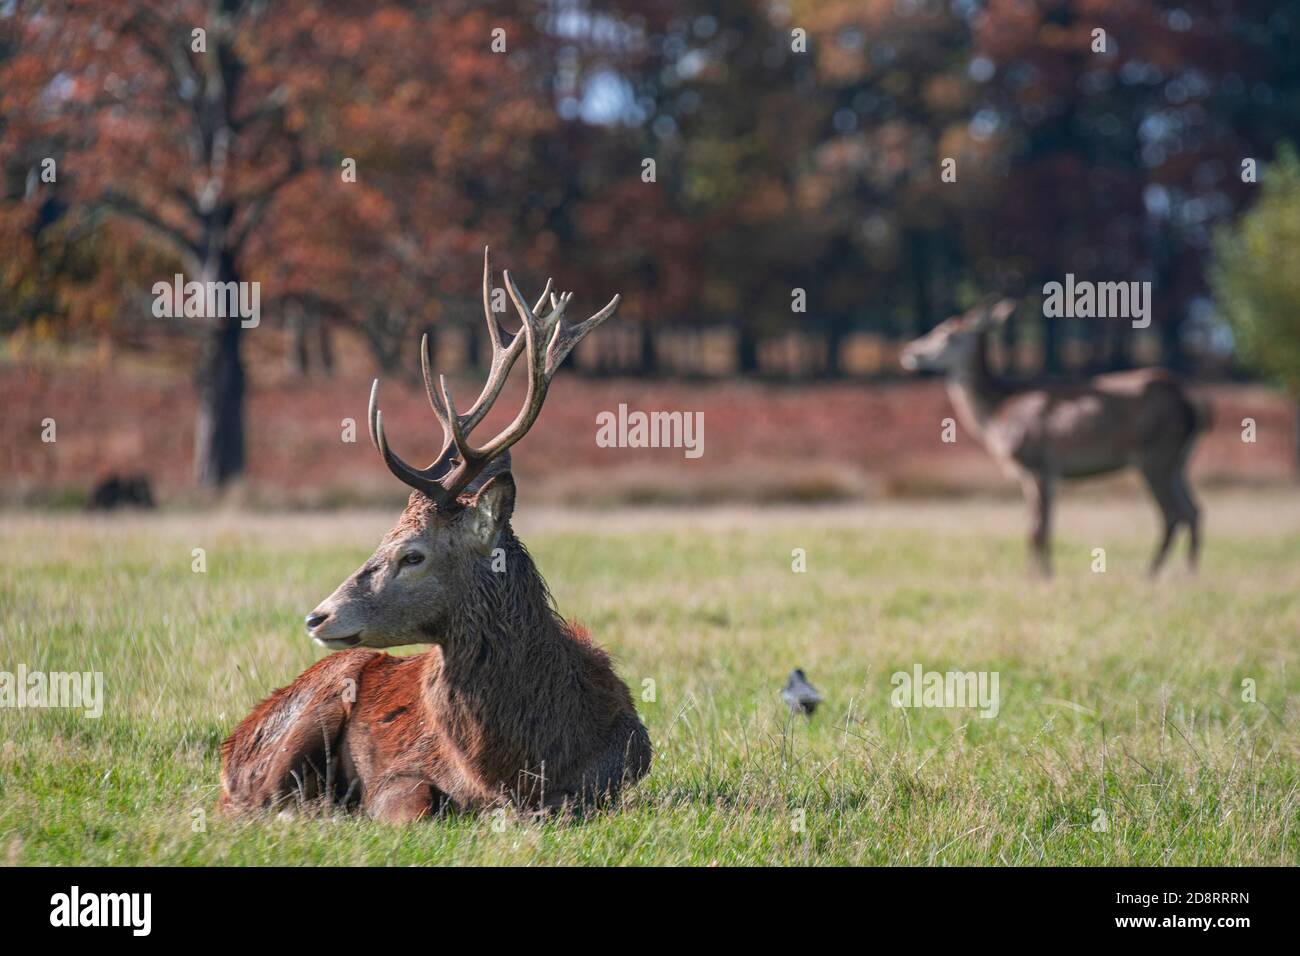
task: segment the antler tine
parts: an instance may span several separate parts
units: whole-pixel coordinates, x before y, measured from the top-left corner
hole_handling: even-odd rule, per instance
[[[484,313],[493,352],[487,380],[479,396],[458,424],[467,433],[472,431],[492,407],[524,345],[524,337],[516,332],[507,346],[502,346],[502,329],[491,308],[491,272],[490,247],[485,246],[482,294]],[[441,461],[452,442],[453,433],[447,404],[441,401],[439,390],[434,384],[427,332],[421,340],[421,363],[425,390],[431,407],[443,428],[443,453],[439,457]],[[551,294],[553,281],[549,279],[533,311],[537,311]]]
[[[443,428],[443,441],[444,449],[451,437],[451,428],[447,410],[444,406],[440,406],[438,396],[433,384],[428,332],[422,336],[420,351],[422,375],[425,389],[430,405]]]
[[[368,410],[368,430],[373,443],[378,451],[382,452],[377,435],[377,393],[379,382],[377,378],[372,381],[372,390],[370,396]]]
[[[491,307],[491,295],[492,291],[491,280],[490,247],[485,246],[483,279],[482,286],[482,299],[485,318],[489,329],[489,333],[495,352],[500,345],[502,331]],[[548,278],[542,293],[533,308],[534,312],[540,311],[548,297],[555,298],[551,294],[553,280]]]
[[[523,331],[527,339],[529,382],[524,405],[512,423],[479,449],[471,449],[472,453],[490,459],[507,449],[525,435],[539,414],[554,373],[563,359],[583,337],[613,314],[620,300],[618,295],[601,311],[578,325],[566,327],[560,320],[574,293],[569,292],[551,298],[553,309],[544,319],[538,319],[534,310],[528,309],[508,270],[504,274],[508,292],[524,323]]]
[[[500,327],[491,308],[491,295],[492,291],[491,280],[490,247],[485,246],[483,279],[482,286],[482,299],[485,317],[489,328],[489,333],[494,347],[500,344]],[[534,312],[539,311],[551,295],[553,280],[548,277],[544,290],[533,308]]]
[[[523,343],[518,335],[513,336],[508,346],[502,347],[502,330],[491,308],[491,271],[490,247],[485,245],[482,284],[482,303],[492,349],[492,356],[488,379],[480,395],[470,410],[470,416],[477,415],[480,420],[499,394],[500,387],[517,358]],[[450,413],[446,403],[440,403],[438,390],[434,385],[426,334],[421,341],[421,359],[424,385],[431,406],[443,427],[443,439],[444,453],[452,437]]]
[[[482,299],[485,318],[488,324],[489,332],[495,354],[500,345],[500,329],[491,308],[491,277],[492,273],[490,259],[490,247],[485,245],[484,256],[484,263],[482,287]]]
[[[616,294],[604,308],[584,321],[575,325],[566,326],[561,323],[557,325],[553,338],[547,349],[546,375],[551,377],[571,351],[583,338],[613,315],[621,301],[621,296]]]
[[[431,497],[440,508],[455,502],[458,495],[529,430],[539,414],[555,371],[580,340],[614,313],[621,299],[617,295],[601,312],[574,326],[565,325],[562,318],[574,294],[570,291],[556,295],[550,279],[533,307],[529,308],[508,269],[503,273],[507,291],[522,321],[522,327],[503,345],[503,329],[491,310],[491,275],[490,252],[485,247],[483,293],[484,309],[493,351],[487,382],[473,406],[463,415],[457,411],[446,377],[441,375],[435,388],[428,335],[421,340],[421,365],[426,393],[431,407],[443,427],[443,448],[428,469],[415,469],[389,449],[377,400],[378,379],[372,386],[369,413],[370,437],[391,471],[405,483]],[[468,437],[494,404],[520,354],[527,352],[527,390],[524,403],[512,422],[481,447],[472,447]],[[549,301],[551,309],[543,318],[537,315]]]
[[[533,311],[535,314],[541,310],[549,299],[555,299],[552,292],[553,284],[553,280],[549,277],[541,295],[533,307]]]
[[[477,449],[468,448],[462,456],[489,460],[507,449],[527,432],[539,412],[549,385],[549,379],[544,373],[544,360],[542,338],[550,321],[558,316],[554,310],[544,319],[538,319],[535,309],[529,309],[509,270],[504,270],[503,274],[508,293],[523,322],[520,334],[525,340],[528,377],[525,401],[514,420],[486,444]]]
[[[493,406],[525,344],[526,336],[520,332],[512,334],[508,345],[502,346],[502,334],[507,334],[491,309],[491,271],[490,248],[485,246],[483,284],[483,306],[492,346],[492,357],[487,381],[474,403],[464,415],[456,413],[445,379],[435,388],[426,335],[421,344],[421,358],[424,383],[429,402],[443,429],[443,442],[439,455],[424,473],[450,475],[449,466],[460,450],[468,446],[465,437],[479,424]],[[548,298],[553,299],[553,280],[549,278],[533,309],[534,314],[540,310]],[[459,443],[455,440],[458,432],[462,438]]]
[[[467,439],[467,431],[463,426],[461,418],[457,415],[445,375],[440,377],[440,385],[442,398],[450,412],[451,432],[451,439],[462,465],[469,465],[475,458],[474,450],[469,446]]]
[[[491,272],[489,247],[485,247],[483,293],[484,311],[493,351],[487,380],[479,396],[458,423],[466,435],[470,433],[488,413],[498,397],[525,343],[525,338],[520,332],[512,335],[509,344],[503,348],[501,336],[504,331],[491,309]],[[450,425],[445,421],[446,404],[440,409],[434,402],[435,391],[426,365],[425,384],[436,413],[444,424],[444,451],[451,438]],[[553,280],[549,278],[533,311],[537,312],[551,295]]]
[[[477,425],[487,413],[495,402],[524,345],[524,335],[515,332],[508,347],[500,348],[499,331],[494,337],[494,350],[489,371],[489,377],[479,397],[464,416],[464,426],[467,433]],[[553,283],[549,278],[534,310],[536,311],[550,294]],[[488,323],[499,329],[499,322],[493,316]]]
[[[372,384],[372,388],[369,405],[369,427],[372,440],[392,473],[406,484],[421,491],[428,496],[436,500],[442,500],[446,492],[437,480],[425,472],[414,468],[406,463],[389,448],[383,428],[382,414],[377,405],[377,393],[379,382],[376,378]]]

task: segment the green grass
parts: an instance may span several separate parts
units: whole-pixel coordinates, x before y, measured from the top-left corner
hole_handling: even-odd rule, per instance
[[[1141,574],[1155,530],[1145,501],[1072,502],[1058,520],[1057,579],[1047,584],[1027,577],[1019,509],[986,502],[708,512],[530,513],[525,501],[520,529],[567,615],[587,623],[639,698],[652,680],[656,699],[638,703],[657,750],[653,772],[615,808],[576,824],[462,816],[395,828],[350,816],[230,821],[215,813],[220,741],[258,700],[323,654],[302,636],[300,618],[366,556],[391,515],[265,516],[221,514],[87,519],[79,516],[0,516],[0,668],[104,672],[106,709],[98,721],[60,710],[0,710],[0,864],[774,864],[1295,864],[1300,857],[1296,694],[1300,686],[1300,502],[1277,494],[1267,499],[1210,498],[1206,561],[1195,579],[1178,569],[1152,585]],[[994,720],[970,710],[892,708],[890,675],[919,663],[929,670],[999,671],[1002,709]],[[830,699],[811,722],[789,720],[775,692],[797,664]],[[1091,573],[1092,548],[1106,547],[1108,572]],[[808,572],[791,572],[791,549],[807,549]],[[206,549],[207,574],[190,571],[194,547]],[[1256,681],[1258,702],[1242,701],[1242,679]]]

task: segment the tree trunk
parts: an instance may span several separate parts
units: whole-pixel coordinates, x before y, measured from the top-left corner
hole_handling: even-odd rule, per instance
[[[839,378],[845,374],[842,359],[843,346],[851,327],[851,319],[847,314],[837,311],[831,315],[826,324],[825,335],[826,351],[825,358],[826,366],[822,374],[827,378]]]
[[[219,327],[205,334],[199,361],[198,393],[199,403],[196,426],[194,468],[196,481],[203,486],[217,488],[242,473],[245,462],[243,411],[245,381],[240,350],[241,323],[237,316],[218,321]]]
[[[329,326],[329,318],[323,314],[316,317],[315,322],[318,341],[318,349],[321,369],[325,377],[331,377],[334,370],[334,357],[331,332]]]
[[[1164,321],[1159,325],[1162,359],[1162,363],[1168,368],[1176,372],[1182,373],[1187,370],[1186,354],[1182,344],[1180,323],[1171,312],[1165,312]]]
[[[1133,363],[1131,351],[1131,330],[1120,326],[1112,330],[1107,359],[1107,371],[1119,371],[1131,368]]]
[[[1293,450],[1295,473],[1296,480],[1300,482],[1300,398],[1298,398],[1294,404],[1293,412],[1294,416],[1293,421],[1293,439],[1294,441]]]
[[[637,367],[641,375],[650,375],[659,373],[658,362],[655,347],[655,330],[651,323],[643,320],[638,323],[639,336],[638,363]]]
[[[912,232],[907,236],[906,243],[909,253],[909,259],[913,315],[917,324],[917,335],[926,332],[938,323],[933,315],[930,294],[930,277],[929,248],[922,233]]]
[[[1009,321],[1005,322],[1000,332],[1001,340],[1002,365],[1001,372],[1002,376],[1013,379],[1020,377],[1020,334],[1019,316],[1013,316]]]
[[[195,435],[194,471],[196,481],[203,487],[218,488],[242,473],[245,463],[243,408],[245,380],[240,349],[242,326],[238,315],[220,319],[206,319],[214,325],[204,333],[200,351],[197,379],[198,407]],[[223,257],[215,277],[204,271],[202,281],[238,282],[230,257]]]
[[[406,320],[385,307],[375,306],[370,311],[368,320],[363,323],[362,331],[366,338],[378,368],[384,375],[397,374],[400,370],[400,352],[404,333],[407,326]]]
[[[738,373],[742,375],[752,375],[760,371],[758,355],[758,338],[749,321],[741,319],[737,327],[738,332],[736,361]]]
[[[486,368],[485,361],[485,337],[482,333],[483,321],[470,313],[464,323],[466,368],[476,372]]]
[[[1063,369],[1063,364],[1061,350],[1061,334],[1060,319],[1050,316],[1044,315],[1042,319],[1041,332],[1041,373],[1049,375],[1059,375]]]
[[[286,305],[286,323],[289,340],[288,356],[290,371],[298,377],[304,377],[308,374],[310,363],[307,335],[307,319],[304,307],[299,302],[291,302]]]
[[[310,308],[299,301],[290,301],[285,307],[285,317],[287,341],[287,361],[289,372],[300,378],[306,377],[314,372],[318,372],[327,378],[332,375],[334,364],[332,342],[327,314],[317,308]]]

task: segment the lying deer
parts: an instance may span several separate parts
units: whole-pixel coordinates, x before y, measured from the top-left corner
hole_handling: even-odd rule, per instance
[[[335,652],[260,703],[222,745],[222,808],[232,811],[272,808],[296,798],[319,798],[361,808],[377,819],[406,822],[450,807],[475,810],[508,802],[530,809],[581,808],[610,798],[649,772],[652,747],[625,685],[584,631],[559,617],[545,583],[509,524],[516,496],[507,453],[537,419],[555,371],[578,342],[615,312],[619,297],[581,324],[561,322],[572,294],[551,295],[551,282],[530,310],[507,270],[505,284],[524,327],[509,340],[490,309],[491,265],[485,250],[482,297],[493,351],[487,382],[474,406],[458,414],[445,378],[432,382],[427,336],[421,350],[426,392],[444,433],[442,452],[427,469],[413,468],[391,451],[376,403],[378,380],[371,389],[370,437],[392,473],[414,490],[403,514],[370,558],[305,619],[310,636]],[[522,410],[499,434],[477,446],[468,437],[490,410],[521,353],[527,368],[527,391]],[[419,656],[397,657],[373,649],[416,643],[435,645]]]
[[[1141,472],[1161,512],[1165,530],[1149,569],[1153,575],[1160,569],[1180,523],[1189,529],[1189,565],[1194,569],[1199,551],[1199,512],[1187,482],[1185,467],[1197,434],[1209,425],[1208,409],[1194,401],[1171,373],[1153,368],[1101,375],[1074,384],[1059,383],[1016,389],[998,381],[991,373],[987,356],[987,333],[1005,322],[1016,308],[1011,300],[981,306],[946,321],[906,346],[900,358],[904,368],[946,371],[949,396],[965,429],[975,436],[1008,475],[1020,481],[1031,513],[1030,549],[1041,572],[1050,575],[1050,518],[1055,481],[1099,475],[1134,465]]]

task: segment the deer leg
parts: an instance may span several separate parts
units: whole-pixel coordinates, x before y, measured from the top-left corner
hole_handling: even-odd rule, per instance
[[[1183,510],[1179,502],[1174,480],[1167,466],[1148,463],[1141,468],[1151,493],[1160,509],[1164,525],[1163,536],[1149,567],[1149,575],[1153,577],[1158,573],[1167,555],[1179,523],[1183,520]]]
[[[1183,520],[1187,525],[1189,532],[1188,565],[1190,570],[1195,571],[1198,563],[1200,544],[1200,510],[1192,496],[1185,473],[1179,472],[1175,478],[1174,489]]]
[[[419,775],[410,777],[399,777],[388,780],[373,792],[366,795],[364,806],[368,816],[386,823],[407,823],[437,814],[448,805],[447,797],[426,779]]]
[[[378,652],[355,650],[330,655],[308,669],[290,686],[274,691],[236,729],[222,745],[221,808],[229,813],[278,808],[294,799],[349,799],[353,792],[351,776],[341,760],[339,741],[349,714],[363,667]]]
[[[1032,473],[1023,478],[1022,485],[1030,513],[1030,550],[1038,571],[1045,577],[1051,577],[1050,533],[1052,497],[1052,482],[1050,476]]]

